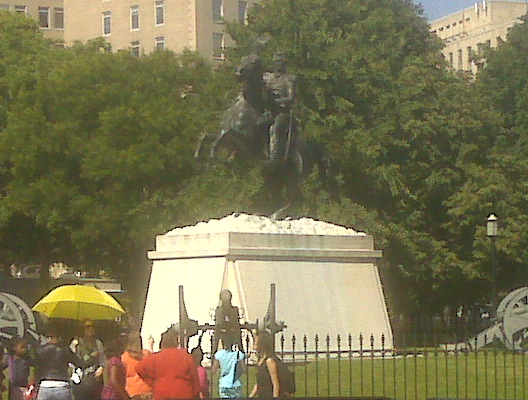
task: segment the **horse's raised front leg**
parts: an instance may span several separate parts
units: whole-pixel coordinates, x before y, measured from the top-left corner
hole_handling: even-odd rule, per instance
[[[200,138],[197,145],[196,149],[194,153],[194,158],[197,160],[202,160],[206,157],[204,157],[204,153],[207,149],[208,146],[212,146],[210,144],[213,139],[213,135],[206,133],[204,133]]]
[[[209,158],[210,157],[212,159],[216,158],[216,149],[220,141],[222,141],[229,131],[227,130],[222,130],[218,136],[217,134],[217,136],[211,145]]]

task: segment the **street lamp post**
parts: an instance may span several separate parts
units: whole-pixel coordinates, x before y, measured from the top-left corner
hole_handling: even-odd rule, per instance
[[[497,299],[496,278],[497,272],[496,249],[496,245],[495,241],[499,234],[498,229],[498,217],[494,214],[489,214],[487,221],[487,235],[490,239],[492,243],[491,254],[491,315],[490,315],[493,320],[496,319],[497,303]]]

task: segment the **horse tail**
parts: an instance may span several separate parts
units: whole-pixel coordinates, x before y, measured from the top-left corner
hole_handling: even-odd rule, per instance
[[[314,147],[315,155],[314,153],[314,158],[319,178],[323,185],[323,188],[327,191],[333,201],[340,202],[339,186],[336,178],[336,174],[334,161],[332,156],[326,147],[322,143],[317,143]]]

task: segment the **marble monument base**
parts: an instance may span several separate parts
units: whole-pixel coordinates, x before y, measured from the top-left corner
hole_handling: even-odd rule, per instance
[[[232,303],[240,309],[242,322],[254,322],[263,319],[268,307],[271,283],[276,284],[276,307],[277,319],[286,322],[284,349],[290,351],[292,335],[296,336],[295,350],[304,351],[303,336],[308,338],[307,350],[315,350],[314,337],[319,336],[319,350],[326,350],[326,335],[330,336],[330,349],[337,350],[337,335],[341,337],[341,350],[348,350],[348,335],[352,336],[352,349],[359,349],[359,335],[364,335],[363,348],[370,351],[370,336],[375,337],[374,347],[380,350],[382,334],[384,338],[383,348],[392,349],[392,333],[383,292],[376,263],[381,257],[381,252],[374,249],[373,237],[342,227],[309,219],[276,221],[263,217],[236,214],[222,219],[174,230],[156,238],[156,249],[147,254],[153,263],[142,327],[142,337],[145,342],[152,334],[157,344],[164,330],[179,320],[178,287],[183,284],[188,316],[201,324],[214,323],[214,311],[219,303],[219,292],[226,288],[234,294]],[[203,346],[209,348],[206,335]]]

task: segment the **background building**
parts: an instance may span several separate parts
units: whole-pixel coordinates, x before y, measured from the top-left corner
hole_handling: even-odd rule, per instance
[[[178,52],[187,49],[200,52],[204,56],[223,60],[225,47],[231,45],[229,39],[225,34],[225,21],[238,21],[244,24],[248,9],[254,2],[253,0],[209,0],[205,1],[193,0],[63,0],[66,13],[64,37],[67,46],[77,41],[85,42],[88,40],[103,36],[111,45],[113,50],[130,48],[134,54],[148,53],[157,48],[168,49]]]
[[[64,36],[65,16],[64,11],[63,0],[18,0],[14,1],[10,0],[0,0],[0,10],[5,10],[17,13],[23,13],[34,19],[38,22],[40,28],[48,38],[56,40],[63,40]]]
[[[64,40],[67,47],[77,41],[84,42],[94,38],[103,37],[110,43],[113,50],[129,49],[136,55],[150,52],[157,48],[180,52],[185,49],[199,52],[204,56],[220,60],[224,59],[224,49],[234,43],[225,33],[225,21],[246,22],[248,9],[256,2],[252,0],[91,0],[0,0],[0,9],[26,14],[37,21],[45,36],[52,39]]]
[[[476,73],[480,60],[478,56],[480,51],[487,46],[495,47],[502,41],[506,40],[509,29],[519,21],[520,17],[528,12],[528,4],[527,0],[509,1],[488,1],[484,0],[469,8],[431,22],[431,31],[443,39],[445,46],[443,53],[447,60],[454,69],[468,71]]]

